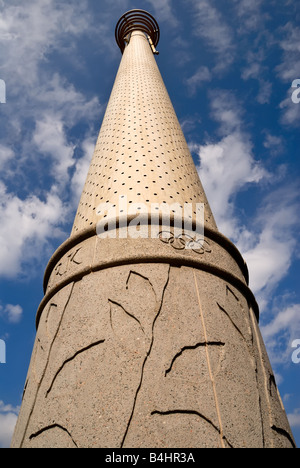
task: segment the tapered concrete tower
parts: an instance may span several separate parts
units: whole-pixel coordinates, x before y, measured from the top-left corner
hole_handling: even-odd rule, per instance
[[[45,274],[45,297],[37,313],[37,336],[24,393],[23,403],[12,443],[13,447],[193,448],[200,447],[295,447],[258,326],[258,306],[248,286],[247,267],[235,246],[218,231],[187,145],[154,57],[159,38],[159,27],[152,16],[139,9],[124,14],[117,25],[116,38],[123,56],[100,132],[71,235],[51,259]],[[201,231],[201,207],[204,207],[204,237]]]

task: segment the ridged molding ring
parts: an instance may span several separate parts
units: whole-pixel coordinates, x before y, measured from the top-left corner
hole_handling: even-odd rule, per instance
[[[116,41],[123,54],[125,47],[125,41],[129,34],[136,30],[142,31],[148,35],[151,39],[155,47],[157,46],[160,38],[160,31],[159,26],[157,22],[153,16],[147,12],[143,10],[138,9],[134,9],[129,11],[123,15],[117,23],[115,33]]]

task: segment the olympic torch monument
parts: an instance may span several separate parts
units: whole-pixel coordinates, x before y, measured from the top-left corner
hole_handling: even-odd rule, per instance
[[[258,326],[259,310],[248,284],[247,267],[237,248],[219,232],[182,131],[155,60],[160,32],[156,20],[144,10],[132,10],[121,17],[116,28],[116,39],[123,55],[104,118],[70,237],[53,255],[45,273],[45,296],[37,312],[37,334],[19,416],[12,443],[13,448],[242,448],[289,448],[295,445]]]

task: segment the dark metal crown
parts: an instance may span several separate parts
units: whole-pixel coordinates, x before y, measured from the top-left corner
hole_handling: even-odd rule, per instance
[[[123,54],[125,47],[126,40],[130,34],[135,30],[141,31],[147,34],[150,38],[155,48],[159,41],[160,35],[160,31],[159,26],[157,22],[153,16],[147,12],[143,10],[138,9],[134,9],[129,11],[122,16],[118,22],[116,28],[115,33],[116,41]]]

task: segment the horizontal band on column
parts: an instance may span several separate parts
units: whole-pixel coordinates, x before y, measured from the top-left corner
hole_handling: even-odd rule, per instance
[[[38,328],[39,321],[44,308],[48,302],[57,292],[72,282],[80,281],[84,276],[101,270],[124,265],[137,264],[159,264],[166,263],[170,265],[179,267],[183,266],[187,266],[201,270],[219,277],[238,289],[245,297],[252,308],[257,319],[259,322],[259,308],[255,298],[252,292],[246,284],[237,277],[226,270],[210,263],[203,261],[199,262],[197,259],[189,257],[184,259],[163,255],[165,256],[156,255],[154,259],[150,254],[141,258],[133,260],[131,256],[126,258],[126,253],[121,260],[112,261],[107,264],[96,264],[93,266],[88,266],[68,277],[50,290],[45,296],[42,301],[37,312],[36,319],[36,327]]]
[[[45,271],[44,280],[44,291],[46,294],[49,279],[53,270],[62,257],[70,250],[72,249],[78,244],[89,238],[97,235],[97,226],[92,226],[91,228],[69,238],[60,246],[51,258]],[[248,268],[242,256],[236,246],[226,237],[220,233],[204,226],[204,237],[210,239],[218,244],[228,252],[232,256],[239,267],[244,277],[247,284],[249,284],[249,275]],[[116,218],[115,228],[118,229],[121,227],[128,226],[136,218],[136,215],[126,216]],[[164,226],[164,221],[163,217],[160,213],[156,220],[152,218],[151,213],[149,216],[144,218],[144,222],[149,224],[156,221],[160,226]],[[183,219],[177,219],[174,215],[170,215],[170,227],[179,226]],[[197,227],[196,222],[192,220],[190,225],[192,230],[196,233]]]

